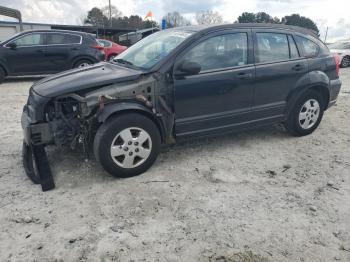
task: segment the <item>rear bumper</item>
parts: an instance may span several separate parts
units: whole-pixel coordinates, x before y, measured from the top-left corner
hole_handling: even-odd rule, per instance
[[[338,78],[339,79],[331,80],[330,81],[330,96],[329,103],[327,108],[331,107],[332,106],[336,103],[341,87],[342,83],[340,79]]]
[[[42,123],[32,124],[29,117],[27,107],[25,106],[22,113],[21,122],[22,128],[23,130],[24,140],[27,145],[44,145],[48,144],[52,142],[53,138],[51,130],[49,123]]]

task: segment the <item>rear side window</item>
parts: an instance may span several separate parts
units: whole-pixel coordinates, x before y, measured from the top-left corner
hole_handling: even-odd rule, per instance
[[[40,33],[32,33],[34,34],[29,34],[19,38],[13,41],[17,46],[17,47],[32,46],[43,45],[44,43],[44,35]]]
[[[257,51],[255,56],[258,63],[271,62],[289,60],[290,56],[289,51],[288,39],[286,34],[274,33],[256,33],[257,41]]]
[[[212,37],[207,39],[200,43],[189,51],[185,56],[185,60],[191,61],[200,64],[201,68],[201,71],[212,70],[227,68],[246,65],[247,63],[247,49],[248,51],[247,34],[245,33],[235,33],[233,34],[228,34],[217,36]]]
[[[47,36],[47,43],[48,45],[63,44],[79,44],[81,40],[81,37],[77,35],[68,34],[64,34],[48,33]]]
[[[106,48],[107,48],[112,46],[112,43],[108,41],[104,40],[100,40],[99,38],[98,42],[100,43],[100,45]]]
[[[313,57],[317,56],[319,51],[319,47],[317,44],[310,40],[306,38],[299,36],[295,36],[295,38],[298,44],[298,46],[302,48],[303,52],[306,57]]]

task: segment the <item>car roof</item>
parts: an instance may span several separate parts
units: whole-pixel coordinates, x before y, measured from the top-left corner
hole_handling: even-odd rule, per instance
[[[26,33],[30,33],[34,32],[41,33],[49,32],[66,33],[70,33],[75,34],[86,35],[89,33],[79,31],[65,30],[49,29],[36,29],[34,30],[26,30],[19,33],[18,35]],[[90,35],[92,35],[91,33]]]
[[[316,31],[309,29],[303,28],[298,26],[294,26],[282,24],[259,23],[235,23],[233,24],[225,24],[207,25],[203,25],[187,26],[174,28],[174,30],[187,30],[197,32],[206,32],[214,30],[227,29],[269,29],[284,30],[302,33],[302,34],[306,34],[310,35],[319,39],[319,37]]]

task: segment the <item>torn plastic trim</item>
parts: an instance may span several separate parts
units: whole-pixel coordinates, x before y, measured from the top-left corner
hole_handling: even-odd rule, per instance
[[[51,170],[45,149],[46,148],[42,145],[35,146],[30,144],[29,145],[23,140],[22,153],[22,157],[23,165],[26,174],[31,181],[35,184],[41,184],[42,190],[47,191],[55,188],[55,186]]]

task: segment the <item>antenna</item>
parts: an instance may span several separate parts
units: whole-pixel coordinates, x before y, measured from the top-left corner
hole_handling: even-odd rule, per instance
[[[328,33],[328,27],[327,25],[326,32],[324,40],[324,42],[325,44],[327,39]]]

